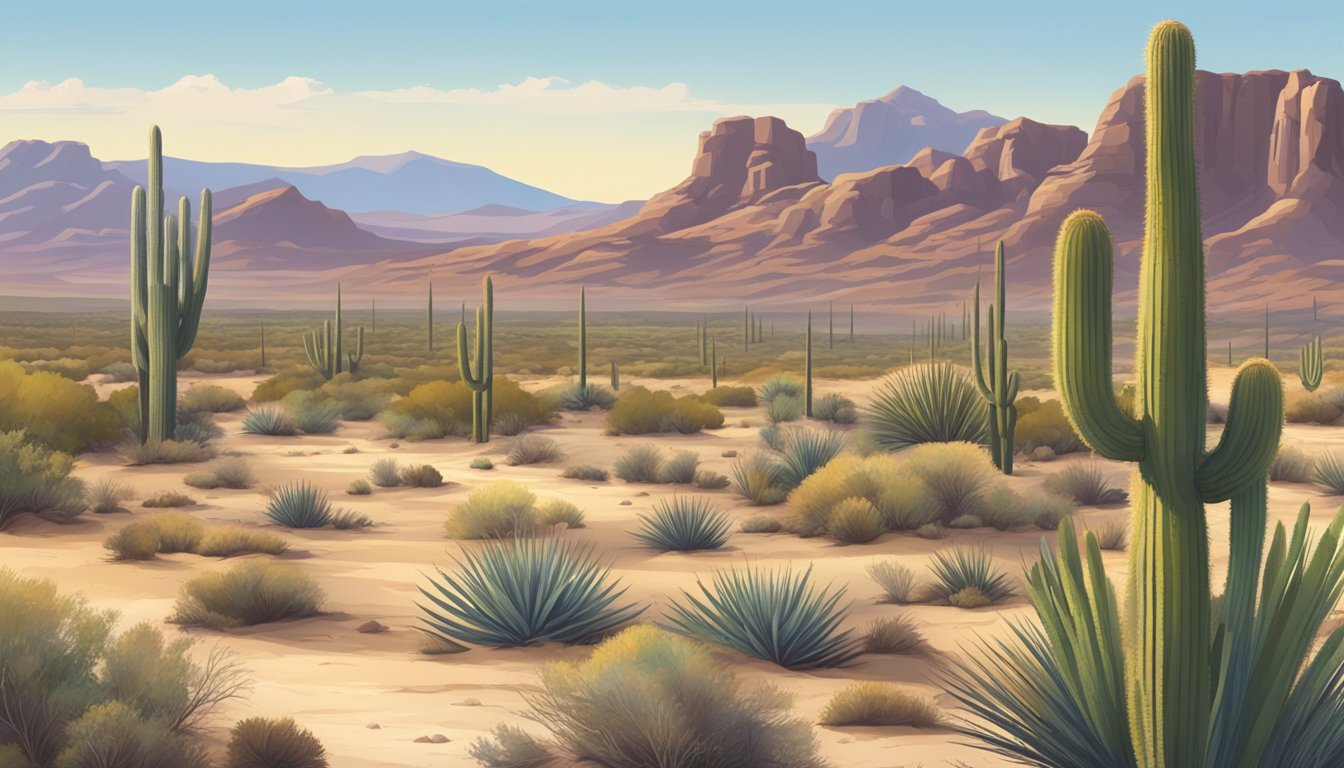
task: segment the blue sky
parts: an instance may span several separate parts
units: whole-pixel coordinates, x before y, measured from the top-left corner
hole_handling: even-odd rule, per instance
[[[575,196],[610,199],[648,195],[684,175],[697,134],[717,112],[776,106],[806,133],[816,131],[831,107],[878,96],[899,84],[914,87],[953,107],[1076,124],[1089,131],[1111,91],[1140,70],[1143,43],[1150,25],[1166,17],[1184,21],[1197,35],[1200,67],[1221,71],[1307,68],[1325,76],[1344,77],[1344,9],[1336,2],[1057,2],[1053,0],[999,0],[995,2],[616,2],[609,0],[455,2],[237,1],[227,3],[11,0],[4,2],[7,34],[0,50],[0,94],[11,94],[33,80],[56,84],[73,77],[94,89],[164,89],[186,76],[212,75],[230,89],[260,89],[292,77],[309,78],[331,92],[389,91],[422,85],[439,91],[490,90],[536,78],[562,78],[571,86],[595,80],[619,90],[684,85],[695,99],[711,103],[658,120],[661,108],[635,106],[614,117],[610,107],[544,125],[524,106],[510,106],[509,115],[547,130],[460,132],[435,143],[430,120],[473,121],[472,109],[424,113],[423,135],[438,146],[414,147],[468,162],[510,165],[504,139],[551,143],[522,153],[529,163],[500,170]],[[229,144],[227,134],[211,135],[209,145],[183,138],[184,149],[205,159],[332,162],[365,150],[351,146],[357,136],[316,139],[292,125],[289,130],[247,134],[249,146]],[[89,120],[30,120],[23,102],[0,104],[0,140],[15,131],[68,130],[84,134],[43,137],[85,139],[98,151],[122,153],[143,135],[143,111],[125,110],[125,127],[113,119],[91,120],[92,107],[80,101],[62,108],[90,110]],[[553,173],[545,168],[546,156],[583,152],[584,136],[633,158],[609,185],[577,174],[573,165],[558,160]],[[371,125],[368,152],[380,152],[419,139],[414,131],[380,140]],[[481,124],[503,122],[497,113]]]

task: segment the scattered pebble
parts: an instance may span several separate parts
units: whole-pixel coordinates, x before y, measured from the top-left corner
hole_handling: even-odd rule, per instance
[[[637,494],[638,497],[646,497],[650,496],[650,492],[644,491]]]
[[[737,457],[738,453],[736,450],[730,449],[728,450],[724,450],[721,454],[722,457],[727,458],[733,458]]]
[[[627,499],[628,500],[622,500],[619,505],[622,506],[628,506],[633,505],[631,501]]]
[[[357,628],[357,632],[367,634],[372,634],[381,633],[387,631],[388,627],[375,620],[371,620],[362,624]]]
[[[471,697],[458,702],[459,707],[460,706],[477,707],[482,705],[481,701],[477,698]]]
[[[448,743],[450,740],[445,736],[441,734],[435,734],[431,735],[417,737],[414,741],[414,743],[433,743],[437,744]]]
[[[366,725],[367,729],[373,730],[377,730],[381,729],[380,724],[376,723],[370,723]]]

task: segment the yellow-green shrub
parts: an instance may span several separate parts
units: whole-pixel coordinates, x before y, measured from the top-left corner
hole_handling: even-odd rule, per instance
[[[417,386],[409,394],[392,404],[391,412],[413,424],[426,422],[435,426],[441,435],[463,435],[470,430],[472,418],[472,391],[462,382],[434,381]],[[496,421],[509,415],[529,426],[546,424],[554,418],[554,411],[548,403],[521,388],[517,383],[504,377],[494,379],[493,396],[493,416]],[[413,430],[398,437],[416,438],[425,436]],[[396,435],[394,423],[384,419]]]
[[[1018,413],[1018,417],[1014,433],[1015,451],[1028,453],[1041,446],[1048,446],[1057,454],[1081,451],[1086,447],[1073,428],[1057,399],[1042,401],[1035,397],[1019,397],[1015,403]]]
[[[885,454],[877,454],[867,457],[850,454],[841,454],[805,480],[788,497],[789,506],[793,516],[792,527],[802,535],[821,535],[829,532],[832,512],[846,499],[859,498],[868,501],[881,517],[885,528],[893,530],[908,530],[917,528],[936,519],[938,510],[932,498],[919,479],[902,470],[899,459]]]
[[[450,538],[467,539],[488,539],[501,538],[528,533],[536,528],[539,521],[535,496],[522,485],[507,481],[501,481],[477,489],[471,493],[465,501],[454,508],[445,524],[445,531]]]
[[[667,391],[651,391],[643,387],[631,387],[624,391],[607,415],[607,430],[609,434],[618,435],[622,434],[633,435],[676,431],[686,435],[707,428],[717,428],[723,425],[723,415],[715,405],[692,395],[675,398]]]
[[[12,361],[0,361],[0,431],[25,430],[28,440],[66,453],[78,453],[94,445],[112,443],[121,433],[122,420],[114,408],[99,400],[93,387],[75,382],[54,373],[43,372],[27,373],[21,365]]]

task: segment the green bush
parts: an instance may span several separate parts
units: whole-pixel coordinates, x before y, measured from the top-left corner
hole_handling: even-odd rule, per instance
[[[699,645],[648,626],[634,626],[601,643],[586,660],[577,663],[557,662],[541,668],[542,692],[529,699],[529,718],[548,728],[556,743],[540,742],[519,729],[499,725],[491,737],[476,741],[469,754],[488,768],[518,768],[545,765],[561,755],[574,755],[595,765],[681,768],[822,768],[826,763],[818,756],[815,738],[807,724],[789,714],[789,699],[769,686],[744,690],[731,669]]]
[[[303,390],[311,391],[317,389],[326,383],[324,379],[320,374],[306,368],[277,374],[259,384],[253,392],[251,399],[256,402],[274,402],[282,399],[291,392]]]
[[[775,425],[800,420],[805,414],[805,401],[802,396],[787,394],[779,394],[766,403],[765,407],[767,418]]]
[[[332,510],[326,494],[308,481],[295,481],[268,491],[265,514],[273,522],[286,528],[299,529],[324,527],[331,522]]]
[[[1042,401],[1036,397],[1024,396],[1015,401],[1018,417],[1014,432],[1014,443],[1016,452],[1029,454],[1041,447],[1047,447],[1056,455],[1086,450],[1086,446],[1073,428],[1058,400]]]
[[[535,538],[513,538],[488,542],[479,550],[462,549],[455,575],[438,570],[438,579],[431,577],[428,588],[419,587],[427,603],[420,603],[427,634],[460,643],[489,646],[520,646],[542,641],[588,644],[636,618],[644,609],[633,605],[614,605],[626,591],[608,577],[609,569],[595,562],[589,550],[553,537]]]
[[[188,495],[178,491],[165,490],[152,495],[142,501],[142,506],[148,508],[177,508],[194,505],[196,501]]]
[[[692,482],[697,488],[704,490],[721,490],[727,488],[731,483],[728,477],[720,473],[709,470],[700,469],[695,472]]]
[[[836,694],[827,705],[820,716],[819,724],[833,727],[856,726],[907,726],[919,728],[932,728],[938,726],[940,720],[937,707],[931,701],[910,693],[894,684],[870,681],[862,681],[850,685]]]
[[[782,396],[802,399],[805,394],[804,382],[792,375],[777,375],[766,381],[757,391],[758,403],[768,409],[773,401]]]
[[[882,450],[893,451],[923,443],[958,442],[963,441],[977,443],[983,441],[986,428],[985,405],[974,385],[967,370],[950,363],[912,365],[889,377],[877,390],[867,411],[868,428],[873,440]]]
[[[1000,480],[986,452],[978,446],[967,443],[919,445],[905,454],[907,470],[920,479],[928,490],[939,512],[939,519],[945,524],[958,517],[969,515],[984,517],[988,494]]]
[[[538,520],[542,525],[551,526],[565,524],[568,529],[577,529],[585,527],[584,520],[584,513],[574,503],[561,499],[549,499],[538,507]]]
[[[1071,498],[1079,504],[1089,506],[1116,504],[1128,501],[1128,494],[1125,489],[1111,486],[1106,479],[1101,466],[1097,462],[1074,463],[1060,472],[1047,478],[1044,485],[1046,490],[1061,496]]]
[[[283,408],[273,405],[265,405],[249,410],[242,420],[243,433],[248,434],[274,436],[293,436],[298,434],[299,428],[292,416]]]
[[[660,449],[652,444],[642,444],[632,447],[612,465],[615,476],[627,482],[650,483],[660,482],[664,458]]]
[[[564,458],[564,452],[554,440],[540,435],[525,435],[515,440],[506,458],[506,463],[510,466],[516,466],[559,461]]]
[[[622,393],[608,414],[606,420],[608,433],[615,435],[632,435],[674,432],[689,434],[708,428],[717,428],[723,425],[723,416],[716,406],[701,399],[689,395],[677,398],[664,391],[653,392],[645,388],[636,386],[628,389]]]
[[[93,387],[77,383],[54,373],[44,372],[27,373],[21,365],[12,361],[0,360],[0,432],[25,431],[29,442],[65,453],[78,453],[95,446],[111,444],[117,440],[123,427],[123,421],[117,409],[109,403],[100,402]]]
[[[902,613],[894,616],[877,619],[869,625],[865,639],[865,649],[867,653],[884,654],[908,654],[920,650],[926,642],[915,621],[906,614]]]
[[[465,435],[470,433],[472,418],[472,391],[461,381],[433,381],[415,387],[404,397],[392,404],[390,412],[403,421],[384,421],[395,437],[415,440],[448,435]],[[545,400],[525,391],[515,382],[501,375],[493,380],[493,418],[497,421],[511,413],[528,426],[544,425],[554,419],[554,410]],[[401,434],[395,426],[406,428]]]
[[[175,440],[153,441],[142,444],[135,440],[131,440],[119,446],[119,453],[130,465],[139,466],[157,464],[197,463],[211,460],[216,454],[214,448],[209,445],[191,440],[181,441]]]
[[[861,497],[852,497],[842,501],[831,510],[827,523],[827,533],[838,541],[849,544],[859,544],[871,542],[880,536],[885,530],[883,517],[871,502]]]
[[[200,489],[212,489],[223,488],[239,490],[251,488],[256,480],[249,464],[241,458],[226,458],[209,470],[191,473],[184,477],[183,484]]]
[[[370,474],[373,484],[384,488],[400,486],[401,481],[401,472],[395,459],[387,457],[375,461],[370,468]]]
[[[755,506],[771,506],[783,502],[791,492],[785,480],[785,470],[781,464],[770,455],[762,453],[751,453],[741,458],[732,465],[731,470],[732,481],[737,493],[747,499]]]
[[[325,749],[318,739],[308,730],[302,728],[290,717],[273,719],[253,717],[238,722],[231,731],[226,749],[225,768],[328,768]]]
[[[150,521],[135,521],[123,527],[105,539],[103,547],[110,551],[113,559],[119,561],[127,561],[131,560],[142,561],[154,559],[159,551],[159,534],[156,526]]]
[[[659,500],[649,516],[639,515],[640,529],[632,534],[648,548],[661,552],[675,551],[682,552],[719,549],[727,541],[729,522],[724,512],[705,499],[674,496],[671,500]]]
[[[270,533],[237,526],[219,526],[205,529],[194,551],[198,555],[210,557],[229,557],[246,554],[263,554],[278,555],[288,551],[288,545],[280,538]]]
[[[257,561],[244,561],[227,570],[207,573],[195,577],[184,584],[173,614],[167,621],[187,626],[200,626],[215,629],[224,629],[318,615],[323,597],[323,592],[313,579],[290,565]]]
[[[858,419],[858,408],[852,400],[838,394],[827,394],[817,399],[813,406],[813,415],[817,419],[838,424],[854,424]]]
[[[363,479],[356,479],[347,486],[346,493],[349,495],[357,495],[355,496],[370,495],[372,492],[372,488],[369,482]]]
[[[801,483],[789,496],[789,504],[793,517],[792,528],[804,536],[833,535],[832,518],[836,509],[847,499],[863,499],[872,506],[884,528],[890,530],[912,530],[938,519],[938,508],[932,496],[919,478],[905,469],[899,460],[883,453],[865,458],[854,455],[845,455],[833,460]]]
[[[1013,596],[1014,590],[1007,576],[993,565],[988,550],[957,547],[949,551],[934,552],[930,567],[935,577],[933,588],[934,596],[945,600],[957,607],[970,609],[995,604]]]
[[[178,511],[157,514],[143,521],[152,525],[158,531],[159,551],[168,554],[180,552],[195,552],[204,533],[205,526],[192,515]]]
[[[668,484],[689,484],[694,482],[699,462],[699,455],[692,451],[678,451],[669,459],[662,463],[657,476],[657,482]]]
[[[531,533],[539,523],[536,505],[536,497],[522,485],[513,482],[501,481],[474,490],[465,501],[454,508],[445,524],[445,530],[449,538],[464,539],[492,539],[505,538]]]
[[[601,468],[588,465],[569,465],[561,472],[561,477],[569,479],[576,479],[594,482],[606,482],[609,478],[609,474],[607,470]]]
[[[332,434],[339,428],[343,409],[342,404],[305,391],[295,391],[284,397],[281,402],[297,429],[305,434],[314,435]]]
[[[757,403],[757,396],[755,390],[749,386],[733,386],[721,385],[707,391],[700,396],[703,400],[720,408],[729,407],[754,407]]]
[[[434,466],[427,464],[407,466],[401,470],[399,476],[401,485],[416,488],[437,488],[444,485],[443,478],[440,472]]]
[[[783,530],[783,526],[776,518],[763,514],[759,514],[748,518],[742,521],[739,528],[742,533],[751,534],[765,534],[776,533]]]
[[[491,470],[495,468],[493,462],[490,458],[483,456],[479,456],[472,459],[469,466],[471,469],[484,470]]]
[[[4,529],[19,514],[54,514],[70,518],[86,508],[84,487],[81,481],[69,476],[75,462],[71,456],[27,441],[23,431],[0,432],[0,530]]]
[[[189,388],[182,394],[178,407],[179,413],[217,413],[237,411],[245,407],[245,400],[234,391],[218,385],[198,384]]]

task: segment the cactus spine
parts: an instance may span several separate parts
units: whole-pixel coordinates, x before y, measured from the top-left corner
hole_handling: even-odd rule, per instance
[[[579,390],[581,394],[587,391],[587,343],[586,320],[586,288],[581,288],[579,315]]]
[[[194,345],[207,288],[211,248],[212,206],[211,191],[202,190],[195,256],[192,252],[190,205],[186,197],[181,198],[177,216],[164,215],[162,176],[162,141],[160,129],[154,125],[149,133],[148,190],[137,185],[132,194],[131,230],[132,294],[131,343],[133,361],[138,373],[140,417],[139,434],[141,442],[157,442],[174,438],[177,401],[177,363]]]
[[[812,325],[812,314],[809,309],[807,318],[805,364],[804,383],[805,415],[809,418],[813,417],[813,348]]]
[[[1301,348],[1299,358],[1299,377],[1305,389],[1310,392],[1314,392],[1320,385],[1322,381],[1324,362],[1321,339],[1319,334]]]
[[[1238,371],[1223,437],[1213,452],[1205,452],[1206,375],[1203,260],[1194,148],[1194,43],[1186,27],[1165,21],[1154,28],[1147,51],[1147,210],[1137,338],[1135,417],[1131,417],[1116,403],[1111,376],[1111,303],[1113,260],[1110,235],[1102,218],[1091,211],[1076,211],[1064,221],[1056,246],[1053,346],[1055,377],[1065,409],[1087,444],[1107,458],[1137,462],[1129,555],[1130,632],[1126,633],[1124,678],[1133,757],[1138,768],[1203,766],[1211,742],[1221,751],[1220,738],[1208,739],[1212,695],[1209,562],[1204,503],[1232,499],[1233,532],[1244,526],[1264,528],[1264,482],[1277,446],[1283,411],[1282,382],[1277,370],[1265,360],[1250,360]],[[1241,594],[1243,578],[1229,579],[1229,607],[1233,610],[1251,602]],[[1236,553],[1236,568],[1259,567]]]
[[[987,407],[989,446],[994,464],[1006,475],[1012,475],[1014,452],[1014,433],[1017,417],[1017,410],[1014,403],[1020,386],[1020,372],[1007,370],[1008,347],[1005,333],[1004,242],[999,240],[995,255],[995,299],[988,308],[989,332],[983,366],[980,348],[980,285],[976,285],[973,304],[974,315],[971,346],[971,354],[975,384]]]
[[[491,278],[486,277],[483,282],[483,304],[477,308],[476,325],[476,364],[474,373],[469,353],[466,322],[459,322],[457,330],[457,340],[459,369],[462,380],[473,392],[473,442],[484,443],[489,441],[490,424],[492,420],[493,356],[493,286]]]

